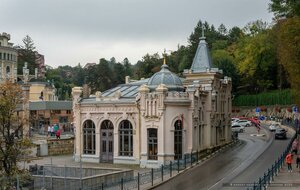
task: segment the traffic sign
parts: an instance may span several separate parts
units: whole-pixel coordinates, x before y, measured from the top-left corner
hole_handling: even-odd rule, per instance
[[[260,112],[260,108],[258,107],[256,107],[256,112],[259,113]]]

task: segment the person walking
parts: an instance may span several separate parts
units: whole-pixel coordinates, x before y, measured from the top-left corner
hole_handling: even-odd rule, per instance
[[[54,126],[54,132],[56,135],[57,130],[58,132],[59,127],[58,123],[57,125],[56,123]]]
[[[288,167],[288,172],[292,172],[292,168],[293,154],[292,153],[288,153],[286,157],[285,156],[285,161]]]
[[[296,168],[299,168],[299,172],[300,170],[300,154],[298,154],[296,160]]]
[[[51,129],[51,136],[55,135],[54,134],[54,126],[52,124]]]
[[[50,135],[51,137],[51,124],[50,126],[49,124],[48,128],[47,132],[48,130],[47,136],[49,136]]]
[[[299,140],[295,139],[292,144],[292,153],[295,153],[296,156],[298,152],[298,147],[299,149],[298,145],[298,141]]]
[[[61,134],[61,130],[59,128],[56,132],[56,138],[59,139],[60,139]]]

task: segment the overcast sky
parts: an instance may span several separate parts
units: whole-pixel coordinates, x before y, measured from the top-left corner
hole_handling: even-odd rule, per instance
[[[114,56],[120,63],[126,56],[131,63],[135,64],[137,60],[141,60],[146,53],[152,54],[157,52],[161,54],[165,48],[168,50],[176,50],[178,44],[187,45],[187,39],[193,30],[199,20],[206,21],[217,28],[222,22],[228,29],[234,26],[243,27],[249,22],[260,19],[269,23],[272,21],[272,15],[268,10],[268,6],[269,0],[0,0],[0,32],[6,32],[11,34],[11,42],[17,45],[23,45],[22,40],[28,34],[33,40],[38,51],[45,56],[45,64],[55,67],[62,65],[69,65],[74,66],[80,63],[84,66],[88,62],[98,62],[100,58],[109,59]]]

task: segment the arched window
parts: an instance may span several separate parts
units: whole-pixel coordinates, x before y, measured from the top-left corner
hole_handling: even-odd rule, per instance
[[[182,157],[182,122],[181,120],[177,120],[175,123],[174,129],[175,127],[174,136],[174,148],[175,160],[181,159]]]
[[[9,78],[10,78],[10,67],[8,65],[6,68],[6,77]]]
[[[83,127],[83,153],[86,154],[95,154],[95,125],[92,120],[88,120],[84,122]]]
[[[119,128],[119,152],[120,156],[133,156],[133,129],[132,125],[129,120],[125,120],[121,122]]]

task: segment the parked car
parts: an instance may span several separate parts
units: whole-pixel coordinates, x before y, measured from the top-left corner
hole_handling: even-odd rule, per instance
[[[269,126],[269,130],[273,132],[277,130],[275,129],[279,129],[280,127],[280,125],[278,124],[272,124]]]
[[[244,127],[250,127],[251,125],[251,121],[247,120],[238,120],[233,123],[231,124],[234,125],[240,125]]]
[[[288,132],[286,130],[282,128],[279,128],[275,130],[275,139],[286,139],[287,137],[286,133]]]
[[[244,127],[240,125],[233,125],[231,126],[232,132],[240,132],[240,133],[244,132]]]

